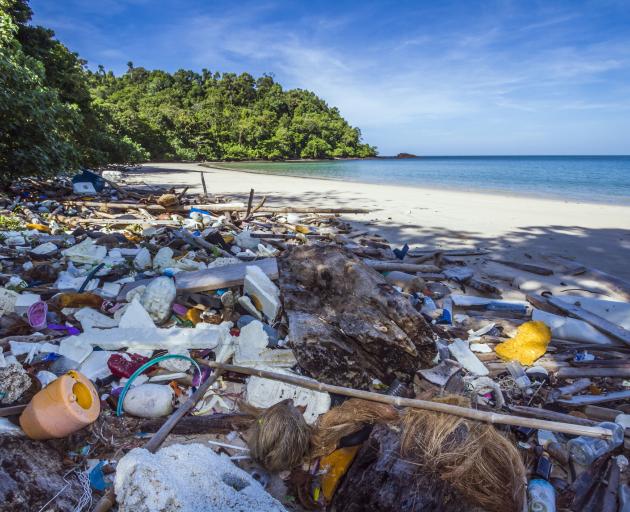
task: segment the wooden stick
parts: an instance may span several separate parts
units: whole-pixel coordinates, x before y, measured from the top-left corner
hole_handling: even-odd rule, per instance
[[[19,414],[25,409],[27,405],[14,405],[16,406],[12,406],[4,407],[0,408],[0,417],[5,417],[14,415]]]
[[[404,407],[409,407],[454,415],[488,423],[530,427],[575,435],[584,435],[599,438],[607,438],[612,436],[612,431],[599,427],[588,427],[572,424],[526,418],[484,411],[424,400],[412,399],[392,396],[322,383],[306,379],[298,376],[286,375],[259,369],[232,365],[197,359],[198,363],[205,366],[279,381],[318,391],[332,393]]]
[[[221,375],[224,372],[219,368],[203,382],[184,404],[179,407],[164,423],[160,428],[145,445],[145,449],[152,453],[156,452],[179,420],[193,408],[196,404],[205,394],[210,387]],[[107,512],[115,503],[115,493],[113,485],[106,492],[92,510],[92,512]]]
[[[205,179],[204,174],[204,172],[200,172],[201,182],[204,193],[204,197],[207,197],[208,195]]]
[[[174,231],[175,236],[191,244],[196,246],[207,250],[211,252],[215,250],[219,252],[223,257],[233,258],[235,256],[229,253],[220,247],[216,245],[210,243],[200,237],[196,237],[192,235],[187,231],[183,229]]]
[[[557,377],[562,378],[598,377],[625,378],[630,377],[630,367],[623,368],[617,367],[590,368],[586,367],[572,368],[574,367],[563,367],[558,370]]]
[[[499,259],[491,259],[491,261],[515,268],[521,270],[540,275],[546,276],[553,275],[553,270],[548,268],[536,265],[522,263]]]
[[[623,328],[618,325],[613,323],[598,315],[592,313],[582,308],[576,304],[570,304],[555,297],[548,297],[548,302],[559,309],[572,316],[581,320],[585,321],[600,331],[617,339],[630,346],[630,331]]]
[[[247,209],[245,217],[246,221],[248,219],[251,213],[253,200],[254,196],[254,190],[255,189],[251,188],[248,200]]]
[[[622,400],[630,399],[630,390],[623,390],[614,392],[606,393],[599,395],[583,395],[575,396],[570,399],[558,399],[557,402],[563,405],[577,407]]]
[[[622,413],[622,411],[614,409],[592,405],[587,405],[583,410],[584,414],[589,418],[599,421],[607,421],[614,422],[617,417]]]
[[[557,421],[575,424],[585,426],[593,426],[597,424],[597,422],[592,420],[544,409],[534,407],[522,406],[509,406],[510,411],[520,414],[520,415],[530,417],[557,422]]]
[[[440,273],[441,269],[435,265],[427,264],[414,264],[391,261],[384,261],[365,259],[362,262],[378,271],[393,271],[416,272],[436,273]]]

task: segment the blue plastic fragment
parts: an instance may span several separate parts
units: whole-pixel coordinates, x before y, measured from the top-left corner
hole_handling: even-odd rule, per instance
[[[403,247],[400,249],[395,248],[393,251],[394,255],[400,260],[403,260],[407,254],[409,250],[409,246],[405,243]]]
[[[113,484],[113,483],[105,481],[105,476],[103,472],[103,468],[105,464],[105,461],[99,461],[97,465],[90,471],[89,475],[89,479],[91,487],[96,490],[100,491],[104,491]]]

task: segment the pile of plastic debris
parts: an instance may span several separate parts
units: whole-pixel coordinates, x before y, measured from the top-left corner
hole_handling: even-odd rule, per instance
[[[555,256],[498,258],[486,251],[395,248],[381,237],[352,229],[340,216],[359,209],[268,207],[251,192],[248,203],[124,185],[122,171],[85,172],[68,181],[14,183],[11,195],[0,197],[0,437],[22,435],[60,450],[67,474],[59,475],[77,497],[58,500],[57,507],[87,508],[102,496],[115,496],[121,510],[266,510],[326,508],[376,510],[468,509],[516,510],[527,501],[531,510],[586,509],[616,510],[630,500],[624,440],[630,426],[630,370],[626,361],[630,342],[630,302],[620,280]],[[447,461],[453,440],[428,443],[409,411],[433,409],[437,426],[446,414],[468,419],[451,424],[454,433],[468,428],[472,435],[482,423],[499,423],[477,443],[477,465],[448,476],[452,468],[430,466],[438,452]],[[5,504],[40,508],[57,497],[8,485],[1,495]],[[172,433],[162,451],[138,449],[178,411],[182,412],[164,434]],[[514,472],[507,495],[492,479],[501,479],[506,469],[491,456],[499,448],[510,455]]]

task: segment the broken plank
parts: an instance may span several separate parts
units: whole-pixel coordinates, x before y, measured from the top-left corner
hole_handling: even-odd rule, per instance
[[[630,390],[623,390],[599,395],[583,395],[575,396],[569,399],[559,399],[555,402],[567,406],[578,407],[588,405],[592,405],[609,402],[630,399]]]
[[[540,275],[546,276],[553,275],[554,272],[551,269],[537,265],[515,262],[507,260],[497,259],[490,259],[489,261],[495,262],[521,270]]]
[[[246,274],[246,268],[249,266],[257,266],[261,268],[269,278],[273,280],[278,278],[278,268],[276,258],[267,258],[251,262],[232,264],[203,270],[187,272],[179,272],[174,277],[177,290],[187,292],[195,292],[208,291],[242,285]]]
[[[427,264],[415,264],[390,261],[384,261],[365,259],[362,261],[367,265],[378,271],[395,271],[412,272],[440,273],[441,269],[435,265]]]
[[[630,346],[630,331],[623,328],[618,325],[613,323],[598,315],[592,313],[582,308],[576,304],[570,304],[555,297],[547,297],[549,303],[569,315],[584,321],[591,325],[600,331],[617,339]]]
[[[605,368],[607,367],[593,368],[582,367],[576,368],[566,367],[560,369],[557,374],[557,378],[566,378],[597,377],[601,378],[605,377],[616,378],[630,378],[630,367],[622,368],[624,367],[619,367]]]

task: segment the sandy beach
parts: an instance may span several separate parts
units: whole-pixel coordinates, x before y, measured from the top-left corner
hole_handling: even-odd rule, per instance
[[[189,192],[202,193],[199,171],[204,171],[209,193],[226,195],[245,201],[250,188],[254,188],[257,196],[267,195],[269,205],[352,207],[373,209],[373,213],[345,217],[368,231],[379,233],[393,243],[400,244],[406,243],[415,248],[443,248],[482,247],[495,250],[500,257],[512,255],[521,259],[529,255],[535,258],[558,254],[630,281],[630,206],[609,205],[434,189],[279,176],[220,169],[185,163],[154,163],[144,165],[139,173],[132,175],[132,181],[143,181],[148,184],[169,184],[175,186],[190,186]]]

